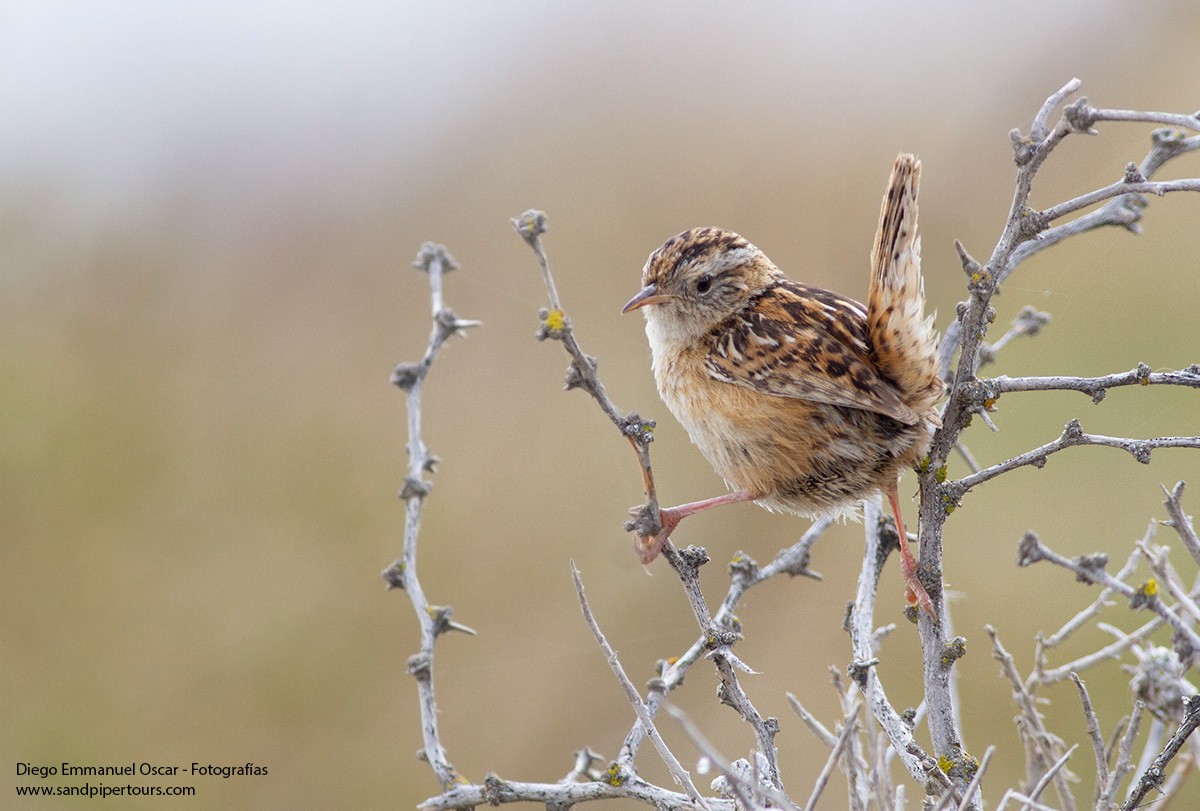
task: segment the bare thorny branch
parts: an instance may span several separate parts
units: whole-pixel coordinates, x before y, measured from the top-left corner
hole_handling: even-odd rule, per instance
[[[452,612],[449,606],[429,605],[417,576],[417,542],[422,506],[432,486],[425,478],[426,473],[432,473],[438,461],[427,449],[421,436],[421,395],[423,382],[441,348],[448,338],[480,323],[461,319],[442,304],[442,275],[457,268],[457,264],[443,246],[426,242],[413,265],[428,274],[430,281],[433,325],[426,351],[421,361],[396,365],[391,381],[406,392],[408,421],[408,446],[409,468],[400,496],[407,504],[403,555],[381,573],[390,588],[402,588],[408,595],[416,613],[421,632],[421,650],[409,658],[408,669],[417,681],[420,701],[424,745],[423,757],[430,765],[443,789],[463,781],[450,763],[440,741],[433,678],[435,640],[443,631],[456,630],[474,633],[471,629],[451,621]]]
[[[1065,107],[1057,124],[1050,125],[1051,116],[1081,85],[1074,79],[1045,101],[1026,135],[1011,132],[1017,168],[1016,190],[1005,229],[986,264],[979,264],[960,243],[956,244],[968,282],[969,299],[957,308],[957,320],[947,334],[942,347],[943,366],[949,371],[956,348],[959,360],[952,373],[942,427],[935,433],[928,461],[919,472],[921,498],[919,539],[922,580],[938,608],[944,612],[941,590],[942,543],[944,522],[968,490],[1020,466],[1044,464],[1048,455],[1083,443],[1123,448],[1145,463],[1153,449],[1163,447],[1200,447],[1200,437],[1130,439],[1087,434],[1073,419],[1058,440],[954,481],[947,476],[949,459],[974,414],[988,421],[988,411],[1004,391],[1074,389],[1089,392],[1097,402],[1110,386],[1150,383],[1150,370],[1135,369],[1132,381],[1118,375],[1090,380],[1075,378],[980,381],[976,373],[992,353],[984,352],[984,339],[996,313],[991,303],[1000,285],[1027,258],[1071,236],[1106,225],[1120,225],[1134,230],[1145,204],[1142,194],[1200,190],[1200,180],[1151,183],[1146,179],[1172,157],[1200,148],[1200,137],[1157,131],[1150,152],[1140,166],[1128,166],[1122,181],[1039,212],[1028,205],[1036,173],[1057,145],[1072,134],[1093,132],[1092,125],[1105,120],[1163,122],[1163,114],[1103,110],[1091,107],[1084,98]],[[936,753],[957,760],[962,749],[954,717],[954,698],[941,678],[939,652],[947,643],[942,624],[922,616],[918,625],[922,640],[930,731]],[[1200,378],[1194,366],[1180,372],[1157,376],[1155,383],[1195,386]],[[1067,223],[1052,227],[1055,220],[1107,199],[1106,205]],[[1174,116],[1171,122],[1200,132],[1200,120],[1194,116]]]
[[[867,549],[856,598],[846,618],[853,652],[847,686],[835,677],[845,712],[839,732],[831,732],[789,695],[805,723],[831,752],[807,803],[810,808],[822,794],[835,762],[847,773],[851,808],[896,808],[903,804],[904,785],[891,789],[887,766],[894,754],[939,808],[982,808],[981,780],[993,748],[979,762],[964,750],[955,703],[954,662],[966,652],[965,639],[950,636],[941,579],[943,525],[968,491],[1021,466],[1043,467],[1048,456],[1079,444],[1118,447],[1147,463],[1154,448],[1200,447],[1200,437],[1122,438],[1088,434],[1072,419],[1058,439],[1002,462],[980,466],[960,440],[972,416],[988,417],[1003,394],[1057,390],[1085,392],[1098,404],[1112,387],[1157,385],[1200,388],[1200,364],[1162,373],[1142,364],[1130,371],[1097,377],[980,378],[977,371],[1010,341],[1039,332],[1050,317],[1026,307],[1010,330],[990,345],[984,340],[996,313],[991,303],[999,287],[1025,259],[1068,238],[1105,225],[1119,225],[1137,234],[1147,195],[1200,190],[1200,180],[1150,181],[1167,160],[1200,148],[1200,136],[1155,130],[1150,152],[1139,165],[1128,164],[1120,181],[1039,211],[1028,206],[1036,172],[1059,143],[1102,122],[1137,121],[1200,131],[1198,116],[1092,108],[1084,99],[1062,107],[1080,85],[1075,79],[1046,100],[1026,135],[1013,131],[1017,187],[1006,225],[986,264],[980,264],[957,242],[969,293],[942,341],[941,368],[950,385],[941,427],[920,470],[920,575],[939,612],[917,619],[924,658],[925,714],[932,742],[932,755],[915,742],[911,716],[900,715],[889,703],[878,676],[879,643],[888,630],[874,628],[874,599],[880,569],[889,551],[890,522],[880,522],[877,504],[867,502]],[[463,784],[448,762],[439,742],[432,685],[433,639],[452,627],[448,609],[428,607],[415,576],[416,531],[433,461],[419,439],[419,386],[443,341],[467,325],[441,306],[440,271],[454,267],[448,256],[433,249],[422,266],[431,271],[435,328],[424,360],[399,366],[393,380],[409,393],[410,473],[401,495],[409,504],[404,557],[384,573],[390,584],[408,590],[422,626],[422,649],[409,665],[418,682],[426,740],[424,752],[445,792],[420,806],[432,810],[531,800],[558,809],[591,799],[626,797],[662,808],[798,807],[786,796],[775,749],[776,719],[762,717],[739,682],[738,672],[752,672],[732,651],[742,632],[733,610],[750,588],[780,573],[807,574],[808,550],[828,524],[822,521],[764,567],[740,551],[729,566],[731,585],[717,610],[711,613],[699,584],[699,568],[709,560],[703,548],[664,546],[663,555],[678,574],[701,631],[696,642],[679,658],[661,663],[643,698],[629,681],[588,606],[579,573],[574,574],[586,620],[626,692],[637,718],[617,758],[603,771],[593,768],[601,756],[584,749],[563,781],[551,784],[518,783],[490,775],[479,785]],[[1064,809],[1075,809],[1066,766],[1073,750],[1046,729],[1036,708],[1036,686],[1071,675],[1079,691],[1099,774],[1092,802],[1097,809],[1113,808],[1120,783],[1134,768],[1133,752],[1143,701],[1104,747],[1099,721],[1076,671],[1134,650],[1158,628],[1168,623],[1192,651],[1200,651],[1194,597],[1147,546],[1114,578],[1098,558],[1071,561],[1056,555],[1031,534],[1025,563],[1048,559],[1103,587],[1102,595],[1054,637],[1040,639],[1034,674],[1023,680],[991,628],[992,642],[1021,709],[1018,720],[1030,770],[1030,785],[1003,798],[1042,809],[1041,793],[1052,784]],[[758,745],[750,760],[727,761],[681,712],[667,708],[702,754],[718,766],[717,797],[703,797],[654,729],[654,716],[691,666],[703,656],[715,664],[720,700],[734,708],[753,730]],[[649,453],[655,422],[616,408],[599,379],[596,360],[582,351],[559,297],[542,242],[546,216],[531,209],[512,223],[535,254],[544,275],[551,307],[542,311],[538,339],[559,340],[571,357],[565,387],[584,389],[634,448],[647,499],[625,528],[647,536],[658,532],[659,511]],[[1157,617],[1099,652],[1059,668],[1045,669],[1044,650],[1096,616],[1116,594],[1138,600]],[[1167,764],[1180,753],[1200,717],[1200,700],[1189,700],[1179,729],[1152,763],[1148,757],[1125,808],[1134,807],[1149,790],[1176,784],[1193,760],[1188,758],[1167,778]],[[651,785],[638,775],[634,758],[648,735],[686,793]],[[1200,564],[1200,544],[1180,504],[1181,485],[1168,495],[1168,514],[1183,544]],[[1147,560],[1173,601],[1170,606],[1145,582],[1139,589],[1126,583],[1139,556]],[[956,481],[947,475],[949,454],[958,449],[973,471]],[[1060,220],[1101,203],[1097,208],[1058,225]],[[866,727],[857,720],[863,705],[868,708]]]

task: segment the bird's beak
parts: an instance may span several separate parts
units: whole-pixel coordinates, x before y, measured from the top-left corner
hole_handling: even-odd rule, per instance
[[[621,312],[626,313],[647,305],[660,303],[670,298],[668,294],[660,294],[655,284],[649,284],[642,289],[631,299],[627,303],[623,308]]]

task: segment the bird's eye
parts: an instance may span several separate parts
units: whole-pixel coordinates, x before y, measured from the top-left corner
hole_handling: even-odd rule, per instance
[[[696,289],[699,294],[706,294],[711,288],[713,279],[710,274],[705,274],[698,278],[696,285]]]

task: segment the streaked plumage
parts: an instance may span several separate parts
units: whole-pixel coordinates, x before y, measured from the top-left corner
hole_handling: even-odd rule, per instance
[[[916,225],[920,164],[910,155],[900,155],[893,170],[872,255],[872,271],[867,307],[835,293],[788,280],[761,251],[737,234],[714,228],[697,228],[675,236],[650,255],[642,274],[643,288],[624,309],[644,308],[653,368],[660,395],[697,446],[734,492],[728,495],[663,511],[664,532],[643,545],[643,559],[652,559],[681,517],[717,504],[751,500],[767,508],[809,515],[854,512],[862,498],[880,490],[889,496],[900,524],[896,487],[902,469],[916,465],[927,450],[931,428],[940,424],[935,405],[944,387],[936,372],[936,341],[931,318],[926,318]],[[911,570],[916,568],[905,544],[905,572],[911,591],[929,609],[928,600]]]

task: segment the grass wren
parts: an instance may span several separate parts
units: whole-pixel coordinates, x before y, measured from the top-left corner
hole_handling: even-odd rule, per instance
[[[656,537],[638,539],[643,562],[653,561],[678,523],[686,516],[719,505],[750,500],[766,508],[810,516],[855,514],[862,499],[881,491],[890,501],[900,539],[902,568],[909,599],[933,614],[931,601],[918,579],[900,513],[897,486],[902,469],[919,464],[940,421],[936,404],[945,387],[937,373],[937,340],[931,317],[925,317],[917,223],[920,164],[912,155],[899,155],[892,171],[871,258],[871,275],[866,306],[831,291],[790,281],[760,250],[738,234],[710,227],[691,229],[672,238],[651,254],[642,272],[642,288],[622,310],[643,309],[659,395],[732,492],[661,511],[661,530]]]

